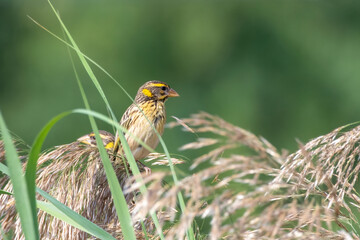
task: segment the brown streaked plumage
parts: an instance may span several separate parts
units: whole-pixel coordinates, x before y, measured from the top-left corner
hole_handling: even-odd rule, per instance
[[[132,134],[125,133],[125,137],[130,147],[132,153],[136,161],[138,161],[146,157],[149,153],[149,151],[136,141],[136,139],[130,136],[133,135],[145,143],[150,147],[154,149],[158,144],[159,140],[152,126],[154,126],[158,133],[162,136],[166,120],[165,101],[170,97],[176,97],[180,95],[166,83],[159,81],[149,81],[140,87],[135,98],[135,103],[131,104],[122,116],[120,124]],[[124,155],[123,154],[118,132],[115,139],[114,154],[114,160],[118,154]]]

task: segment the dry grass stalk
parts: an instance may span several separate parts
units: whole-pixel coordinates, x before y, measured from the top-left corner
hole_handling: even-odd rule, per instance
[[[166,239],[183,239],[187,229],[196,217],[211,219],[210,239],[359,239],[355,232],[341,224],[354,218],[351,213],[344,214],[341,210],[350,210],[344,196],[349,198],[359,205],[359,197],[354,189],[359,169],[359,147],[360,127],[356,127],[339,135],[340,129],[311,141],[295,153],[288,156],[279,152],[268,141],[249,132],[226,122],[218,117],[205,113],[198,113],[187,119],[178,119],[177,122],[169,123],[170,127],[183,126],[185,131],[190,131],[199,134],[214,134],[214,138],[201,138],[196,142],[187,144],[181,149],[195,149],[211,146],[213,149],[195,159],[191,168],[196,170],[200,164],[207,162],[211,166],[197,171],[194,174],[184,178],[175,186],[162,186],[161,181],[167,174],[161,174],[145,177],[149,191],[135,207],[133,213],[135,219],[144,219],[150,211],[166,211],[174,222],[167,235]],[[177,195],[180,191],[187,197],[186,212],[179,215],[175,210]],[[241,148],[244,154],[227,154],[230,150]],[[132,190],[136,189],[137,185],[132,185]],[[336,222],[340,227],[333,226]]]
[[[144,161],[151,164],[153,166],[157,166],[155,165],[162,166],[169,166],[169,162],[165,154],[155,153],[150,153]],[[183,164],[184,162],[184,160],[172,157],[171,160],[174,165]]]

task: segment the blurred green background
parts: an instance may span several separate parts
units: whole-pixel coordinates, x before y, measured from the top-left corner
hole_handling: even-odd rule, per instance
[[[182,97],[167,101],[168,121],[172,120],[169,116],[187,117],[192,113],[204,111],[217,115],[232,123],[265,137],[277,147],[296,150],[296,137],[304,142],[326,133],[339,126],[360,120],[360,5],[354,2],[316,1],[150,1],[76,1],[64,0],[53,2],[78,45],[84,52],[107,70],[134,96],[139,86],[149,80],[157,79],[169,83]],[[60,26],[46,1],[0,1],[0,107],[9,129],[31,144],[37,133],[51,118],[64,111],[84,107],[65,45],[41,29],[28,19],[27,15],[62,37]],[[46,142],[46,147],[67,143],[91,131],[87,116],[72,115],[55,126]],[[104,74],[97,70],[96,74],[113,108],[119,119],[131,102],[121,90]],[[93,110],[106,114],[105,105],[77,59],[76,62]],[[165,139],[171,152],[176,153],[178,147],[196,138],[193,134],[183,132],[178,128],[165,131]],[[112,130],[109,126],[99,122],[101,129]]]

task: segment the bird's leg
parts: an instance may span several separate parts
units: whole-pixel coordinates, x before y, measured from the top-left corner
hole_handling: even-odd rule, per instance
[[[139,168],[140,172],[145,172],[146,175],[150,175],[152,172],[150,168],[146,166],[142,163],[139,161],[137,161]]]
[[[146,175],[151,175],[152,171],[150,170],[152,169],[146,166],[144,168]]]
[[[120,144],[120,140],[118,134],[118,133],[117,131],[114,143],[113,152],[113,156],[112,160],[115,161],[116,161],[117,155],[119,148]]]

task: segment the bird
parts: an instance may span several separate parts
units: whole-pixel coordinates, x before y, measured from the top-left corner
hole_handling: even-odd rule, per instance
[[[112,150],[114,146],[114,136],[110,133],[106,131],[102,130],[99,130],[99,135],[101,139],[106,150]],[[90,145],[92,147],[97,148],[96,138],[95,137],[95,133],[91,132],[93,133],[87,134],[77,139],[77,142],[84,144]]]
[[[163,134],[166,121],[165,103],[168,98],[175,97],[179,97],[179,94],[166,83],[165,82],[153,80],[154,81],[148,81],[139,88],[134,101],[127,109],[120,120],[120,125],[128,131],[124,133],[125,138],[136,161],[138,161],[146,157],[150,152],[132,136],[134,136],[143,142],[151,148],[155,149],[159,142],[159,138],[154,129],[161,135]],[[115,162],[119,155],[124,157],[124,153],[121,144],[118,130],[116,133],[113,150],[113,159]]]

